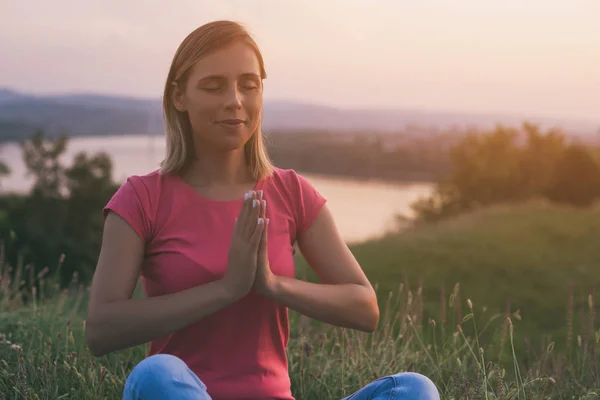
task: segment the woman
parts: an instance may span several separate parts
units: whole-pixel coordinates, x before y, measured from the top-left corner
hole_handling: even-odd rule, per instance
[[[266,76],[262,56],[255,42],[240,24],[220,20],[200,27],[184,40],[174,56],[164,90],[163,105],[167,128],[167,154],[159,170],[140,176],[130,176],[104,208],[105,223],[101,251],[92,285],[86,325],[87,343],[92,353],[98,356],[150,341],[149,355],[131,371],[124,388],[124,399],[292,399],[286,353],[289,333],[288,308],[327,323],[370,332],[377,328],[379,312],[374,290],[339,234],[323,197],[300,174],[271,166],[261,135],[263,80]],[[401,399],[440,399],[432,381],[419,374],[399,374],[379,379],[353,395],[351,399],[384,399],[396,392]],[[294,242],[324,283],[316,284],[294,279]],[[147,298],[130,299],[140,273]]]

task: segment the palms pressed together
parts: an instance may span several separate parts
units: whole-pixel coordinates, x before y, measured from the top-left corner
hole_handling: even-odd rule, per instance
[[[259,197],[260,205],[260,214],[259,218],[263,218],[265,226],[261,236],[260,243],[258,247],[256,276],[255,281],[255,289],[262,294],[268,294],[272,291],[275,284],[276,277],[272,272],[269,264],[267,247],[268,241],[268,232],[269,220],[266,216],[266,200],[262,200],[262,192]]]

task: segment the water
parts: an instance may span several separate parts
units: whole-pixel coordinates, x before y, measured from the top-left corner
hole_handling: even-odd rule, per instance
[[[430,183],[389,183],[373,180],[366,181],[349,178],[341,178],[303,173],[298,171],[310,181],[327,199],[342,237],[349,243],[355,243],[380,236],[397,227],[396,216],[401,214],[410,218],[413,215],[409,205],[417,199],[430,193],[433,187]],[[164,155],[165,146],[163,136],[149,136],[128,135],[124,136],[75,138],[70,139],[63,161],[66,166],[70,164],[75,154],[82,151],[92,154],[99,151],[105,151],[112,157],[114,164],[113,178],[118,182],[124,181],[127,176],[135,174],[141,175],[158,168],[158,164]],[[17,144],[9,143],[0,148],[0,157],[12,170],[11,175],[2,179],[0,191],[7,192],[24,192],[30,188],[33,180],[25,177],[25,167],[22,160],[21,151]]]

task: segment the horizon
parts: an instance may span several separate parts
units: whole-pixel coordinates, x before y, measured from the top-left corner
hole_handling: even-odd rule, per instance
[[[324,108],[345,112],[358,111],[374,111],[391,112],[398,111],[402,112],[442,114],[443,115],[462,115],[475,117],[522,118],[525,122],[529,119],[569,123],[576,123],[588,125],[593,131],[587,132],[590,134],[597,134],[600,130],[600,118],[596,120],[574,117],[566,117],[520,112],[485,111],[461,110],[446,108],[427,108],[380,106],[348,106],[315,102],[288,98],[272,98],[264,101],[265,104],[294,104]],[[16,93],[22,95],[44,98],[76,96],[83,96],[113,98],[117,98],[138,101],[161,101],[162,96],[157,97],[142,97],[129,94],[118,95],[120,94],[86,91],[33,93],[17,90],[13,88],[5,86],[0,86],[0,91],[4,90]],[[594,129],[598,124],[598,130]]]
[[[230,19],[243,23],[258,42],[266,61],[268,77],[265,81],[265,102],[296,102],[345,110],[362,109],[406,110],[475,114],[523,115],[600,124],[600,25],[600,2],[589,0],[532,0],[526,4],[513,0],[482,3],[466,0],[457,5],[431,0],[417,4],[404,3],[328,0],[315,6],[259,0],[251,4],[236,0],[218,3],[180,0],[177,6],[163,7],[158,1],[141,3],[137,0],[122,4],[114,0],[82,4],[66,0],[58,0],[50,4],[32,0],[26,3],[7,3],[0,17],[0,50],[5,56],[0,86],[31,95],[71,95],[83,94],[160,100],[166,72],[177,46],[189,32],[205,22],[217,19]],[[122,72],[136,69],[136,79]],[[140,69],[139,60],[148,60]]]

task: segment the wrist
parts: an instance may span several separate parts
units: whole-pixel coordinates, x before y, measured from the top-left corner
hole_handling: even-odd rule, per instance
[[[272,300],[276,300],[279,298],[282,291],[282,280],[279,276],[272,274],[270,278],[269,284],[263,290],[263,294],[267,297]]]
[[[249,289],[245,287],[226,277],[224,277],[218,281],[221,288],[226,299],[232,302],[236,301],[245,296],[249,291]]]

